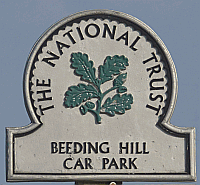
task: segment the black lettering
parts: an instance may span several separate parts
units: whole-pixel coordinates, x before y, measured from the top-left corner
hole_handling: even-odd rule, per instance
[[[160,98],[160,102],[164,101],[163,100],[163,96],[162,95],[158,95],[154,97],[153,98],[153,93],[150,93],[149,98],[151,101],[155,101],[159,98]]]
[[[68,159],[69,160],[72,161],[72,158],[67,158],[63,163],[63,167],[66,169],[72,169],[72,167],[68,167],[67,164]]]
[[[82,163],[80,158],[79,157],[74,167],[75,170],[77,167],[81,167],[79,168],[84,169],[84,167]]]
[[[120,158],[120,169],[124,169],[122,168],[127,169],[129,168],[126,166],[126,159],[124,158]]]
[[[58,152],[57,143],[58,142],[51,142],[51,153],[57,153]]]
[[[157,61],[158,63],[158,61],[155,54],[153,53],[155,52],[150,53],[153,55],[152,57],[144,61],[143,60],[143,64],[145,64],[150,61],[154,59],[156,63]]]
[[[73,44],[77,43],[76,42],[72,36],[70,32],[73,32],[72,28],[71,31],[70,29],[69,31],[62,36],[65,37],[67,35],[70,40],[72,43]]]
[[[164,86],[160,87],[162,86],[158,87],[154,87],[153,84],[153,83],[158,82],[163,82],[164,80],[164,78],[161,78],[157,79],[152,79],[150,82],[150,90],[164,90]]]
[[[123,148],[122,143],[121,141],[119,144],[119,154],[122,154],[122,150],[125,149],[126,150],[126,154],[128,154],[128,144],[130,143],[126,142],[126,146],[124,146]]]
[[[40,106],[39,104],[39,108],[42,116],[43,114],[44,116],[44,111],[54,108],[54,105],[52,105],[48,107],[42,108],[41,104]]]
[[[135,143],[136,147],[136,152],[135,153],[137,154],[141,154],[142,152],[143,151],[139,151],[139,142],[137,142]]]
[[[138,35],[137,37],[130,46],[129,49],[130,47],[133,51],[137,51],[137,48],[134,47],[137,42],[139,41],[140,37]]]
[[[84,142],[83,145],[83,154],[86,154],[86,142]]]
[[[71,154],[73,152],[70,152],[71,146],[69,146],[73,143],[71,142],[66,142],[66,152],[67,154]]]
[[[105,165],[106,167],[106,163],[107,165],[109,163],[109,159],[107,158],[102,158],[102,169],[106,169]]]
[[[106,147],[106,150],[103,150],[103,145],[108,145],[110,143],[106,142],[104,142],[99,145],[99,149],[100,153],[109,153],[109,147]]]
[[[132,169],[132,167],[135,169],[137,169],[136,165],[134,164],[136,163],[134,163],[137,158],[134,158],[132,161],[132,158],[129,158],[129,169]]]
[[[63,47],[69,48],[70,46],[61,42],[57,41],[56,40],[57,47],[60,54],[61,56],[63,53],[62,49],[65,48]]]
[[[49,60],[56,60],[60,58],[60,57],[53,53],[54,52],[48,51],[46,52],[52,56],[51,58],[43,58],[42,61],[46,62],[48,64],[53,67],[56,65]]]
[[[158,115],[161,108],[161,106],[160,104],[158,108],[152,106],[148,104],[147,103],[146,108],[147,108],[151,109],[157,112],[156,113],[155,115]]]
[[[119,169],[119,168],[114,158],[113,158],[108,168],[109,169],[111,169],[112,166],[116,168],[114,169]]]
[[[130,154],[133,154],[134,152],[133,153],[134,149],[134,142],[131,142],[130,145],[131,145],[130,150]]]
[[[46,94],[47,93],[51,93],[51,92],[50,88],[49,90],[45,90],[37,91],[37,94],[42,94],[42,98],[38,98],[38,102],[43,101],[53,100],[52,99],[52,97],[48,97],[47,99]]]
[[[149,151],[146,151],[146,142],[143,142],[143,154],[149,154]]]
[[[106,38],[106,31],[112,40],[113,38],[114,40],[115,30],[116,32],[116,27],[114,24],[112,31],[111,33],[111,31],[107,24],[104,24],[103,36],[101,37]]]
[[[121,39],[125,41],[125,45],[128,45],[128,31],[122,35],[118,38],[115,40],[120,41]]]
[[[80,153],[81,152],[83,147],[82,148],[82,144],[78,142],[74,142],[74,154]]]
[[[151,74],[150,72],[149,77],[150,79],[151,77],[154,73],[158,73],[162,70],[161,69],[160,65],[157,65],[146,69],[147,71],[147,72],[151,70]]]
[[[45,83],[45,80],[42,80],[42,83],[39,83],[39,79],[36,79],[36,86],[45,86],[50,87],[51,85],[51,81],[52,80],[48,79],[48,83]]]
[[[66,152],[61,150],[66,148],[63,146],[65,143],[66,142],[59,142],[59,154],[64,154]]]
[[[95,142],[95,148],[89,141],[88,144],[88,154],[90,154],[93,149],[93,152],[97,154],[98,152],[98,142]]]
[[[80,27],[75,28],[77,29],[78,33],[79,36],[81,40],[84,40],[83,34],[82,33]]]
[[[85,33],[88,37],[93,38],[97,37],[99,35],[100,31],[100,29],[98,25],[92,23],[92,24],[87,25],[85,29]],[[92,35],[89,33],[89,27],[91,27],[92,26],[96,29],[96,33]]]
[[[91,158],[85,158],[85,169],[93,169],[93,168],[91,164],[92,162]]]

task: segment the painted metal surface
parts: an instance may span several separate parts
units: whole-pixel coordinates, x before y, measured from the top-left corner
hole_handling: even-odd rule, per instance
[[[24,74],[24,94],[25,104],[31,121],[29,125],[19,128],[7,128],[7,181],[14,181],[195,181],[196,177],[195,146],[195,128],[178,128],[169,123],[175,106],[177,94],[177,77],[175,67],[171,57],[165,45],[152,29],[138,19],[124,13],[108,10],[95,10],[81,12],[65,18],[52,26],[38,39],[31,52],[27,62]],[[93,114],[86,114],[89,110]]]

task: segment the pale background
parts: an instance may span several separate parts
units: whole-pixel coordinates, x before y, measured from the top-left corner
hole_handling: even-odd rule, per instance
[[[102,9],[107,9],[119,11],[129,14],[139,19],[148,25],[158,34],[165,44],[170,52],[175,64],[177,70],[179,83],[179,90],[176,108],[171,120],[171,123],[177,126],[192,127],[196,127],[196,132],[197,136],[196,140],[197,144],[197,178],[200,178],[198,154],[199,154],[199,139],[200,119],[199,121],[200,100],[199,96],[200,92],[199,84],[200,76],[200,44],[199,46],[200,38],[200,0],[81,0],[0,0],[0,78],[0,135],[0,185],[19,184],[25,185],[29,184],[36,185],[49,185],[64,184],[71,185],[75,183],[71,183],[16,183],[6,183],[5,164],[5,127],[17,127],[26,125],[30,123],[29,117],[26,112],[23,100],[22,87],[23,73],[26,61],[30,51],[33,45],[43,32],[54,23],[67,16],[83,10]],[[139,183],[123,183],[128,185],[133,184],[141,184]],[[188,184],[200,184],[197,179],[197,182]],[[181,184],[179,183],[168,183],[170,184]],[[168,184],[166,183],[158,183],[159,184]],[[150,184],[158,184],[156,183],[149,183]]]

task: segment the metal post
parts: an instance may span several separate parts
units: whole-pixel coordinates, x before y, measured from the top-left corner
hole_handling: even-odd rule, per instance
[[[87,182],[81,181],[77,181],[76,180],[75,185],[122,185],[122,182]]]

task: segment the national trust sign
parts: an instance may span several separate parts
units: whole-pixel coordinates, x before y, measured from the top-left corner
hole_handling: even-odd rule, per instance
[[[25,103],[31,122],[28,126],[17,128],[7,128],[7,181],[195,181],[196,177],[195,148],[195,128],[178,128],[169,123],[175,106],[177,93],[177,78],[174,64],[166,47],[159,37],[145,24],[132,16],[119,12],[107,10],[92,10],[78,13],[63,19],[49,28],[39,39],[34,46],[27,61],[24,74],[24,95]]]

